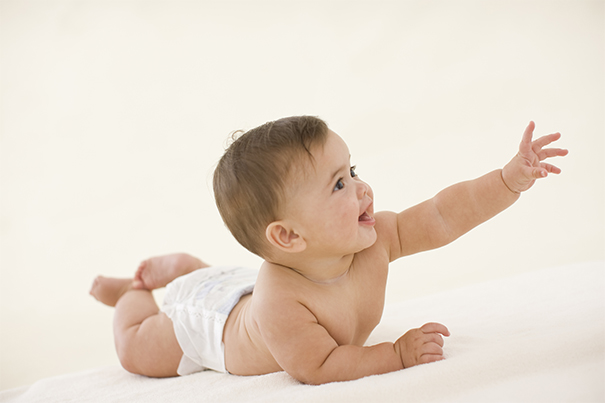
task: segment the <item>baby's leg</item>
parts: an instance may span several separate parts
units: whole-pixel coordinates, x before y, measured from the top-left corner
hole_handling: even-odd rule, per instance
[[[132,289],[132,279],[121,279],[98,277],[95,281],[90,293],[101,302],[116,307],[114,319],[114,337],[118,356],[122,365],[127,371],[138,374],[155,377],[162,377],[177,376],[177,369],[182,355],[182,351],[177,341],[174,333],[172,321],[164,313],[160,312],[150,291]]]
[[[152,290],[163,287],[178,277],[184,275],[201,268],[209,267],[209,265],[198,259],[188,254],[180,253],[150,258],[142,262],[136,272],[134,281],[133,288],[140,289]]]
[[[177,376],[177,369],[183,354],[175,335],[172,321],[167,315],[160,311],[150,291],[146,290],[136,290],[132,289],[125,293],[117,302],[114,320],[114,337],[118,356],[123,367],[130,372],[153,377],[164,377]]]
[[[119,278],[113,278],[98,276],[94,281],[90,291],[91,295],[104,304],[109,306],[114,307],[119,299],[121,297],[129,290],[132,288],[133,279]]]

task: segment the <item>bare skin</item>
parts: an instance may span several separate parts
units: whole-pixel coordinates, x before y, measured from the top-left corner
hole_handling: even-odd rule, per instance
[[[389,263],[403,256],[443,246],[510,206],[538,179],[561,170],[542,161],[547,158],[567,155],[567,150],[542,148],[561,137],[557,133],[532,141],[534,126],[532,121],[525,132],[517,155],[503,169],[491,172],[477,179],[453,185],[438,193],[435,197],[399,213],[381,212],[374,214],[372,189],[358,177],[350,166],[348,149],[342,139],[331,131],[324,147],[312,149],[315,164],[305,167],[305,174],[291,180],[283,219],[269,224],[265,234],[272,247],[272,257],[262,264],[253,294],[243,297],[229,315],[223,334],[226,367],[229,372],[239,375],[263,374],[283,370],[302,382],[313,384],[356,379],[444,359],[443,336],[449,336],[449,330],[442,324],[430,323],[407,332],[393,343],[363,346],[369,335],[381,318]],[[128,280],[97,278],[90,293],[102,302],[116,305],[115,331],[118,353],[125,368],[132,372],[153,376],[174,376],[182,353],[176,341],[171,321],[158,310],[148,290],[164,286],[178,276],[188,273],[199,260],[168,255],[144,264],[136,272],[134,284]]]
[[[115,306],[114,327],[114,337],[119,358],[124,368],[133,373],[156,377],[169,377],[178,375],[176,371],[182,355],[182,351],[176,339],[171,321],[158,307],[151,293],[152,290],[163,287],[176,278],[198,269],[208,267],[203,261],[186,254],[174,254],[150,258],[140,263],[134,278],[121,279],[98,276],[94,281],[89,294],[108,306]]]
[[[114,307],[119,299],[128,291],[132,288],[133,278],[111,278],[102,276],[98,276],[94,281],[90,291],[90,295],[107,306]]]
[[[152,290],[164,287],[176,278],[201,268],[209,267],[210,266],[197,258],[187,254],[180,253],[155,257],[142,261],[139,266],[135,274],[132,288]]]

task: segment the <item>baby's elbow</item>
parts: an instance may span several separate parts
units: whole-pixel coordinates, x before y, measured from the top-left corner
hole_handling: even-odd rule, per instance
[[[317,375],[312,371],[299,369],[287,370],[286,372],[295,379],[304,384],[311,385],[318,385],[322,384]]]
[[[298,374],[294,375],[290,374],[300,382],[304,384],[311,385],[320,385],[333,382],[320,376],[318,376],[311,374],[303,374],[305,375]]]
[[[328,374],[323,368],[319,367],[320,368],[308,368],[304,369],[302,368],[298,368],[292,371],[287,371],[291,376],[300,382],[309,385],[320,385],[329,383],[341,380],[337,377],[333,376],[335,374]]]

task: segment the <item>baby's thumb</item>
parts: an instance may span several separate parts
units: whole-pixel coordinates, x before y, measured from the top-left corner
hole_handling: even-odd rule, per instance
[[[535,168],[532,173],[532,177],[535,179],[543,178],[547,176],[548,174],[547,170],[542,168]]]

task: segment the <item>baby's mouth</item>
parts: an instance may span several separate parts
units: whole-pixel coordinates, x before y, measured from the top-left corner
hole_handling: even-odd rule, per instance
[[[371,221],[373,218],[366,212],[364,212],[360,217],[359,215],[358,221]]]

